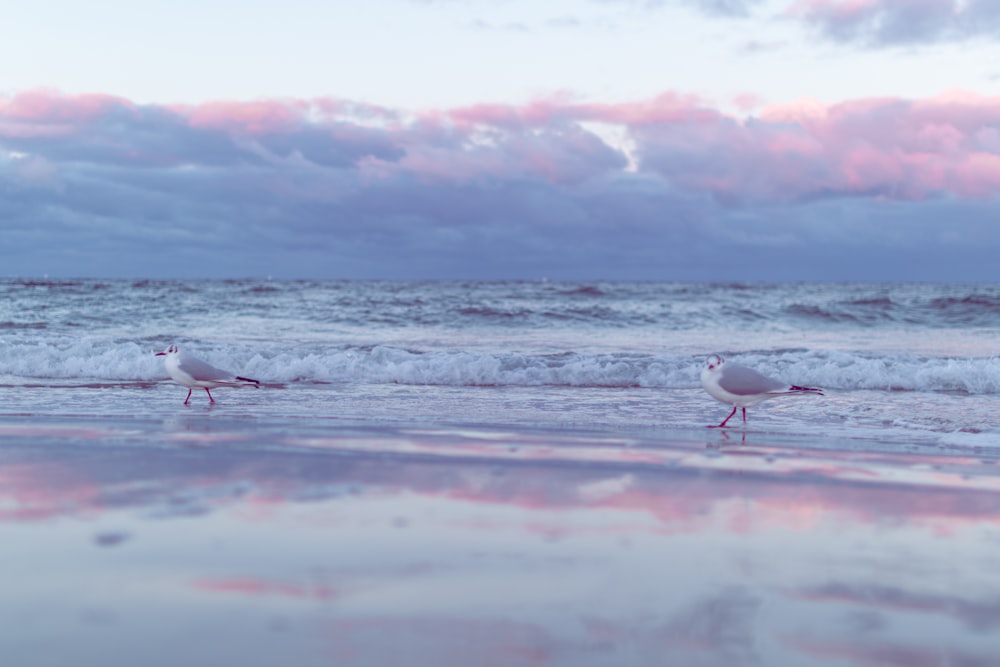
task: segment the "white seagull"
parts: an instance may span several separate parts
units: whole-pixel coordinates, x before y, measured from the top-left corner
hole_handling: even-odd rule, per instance
[[[239,376],[212,366],[204,361],[182,352],[176,345],[170,345],[165,351],[157,353],[153,356],[165,356],[164,362],[167,372],[174,381],[181,385],[190,388],[184,404],[188,404],[193,388],[204,388],[209,397],[211,403],[215,402],[209,390],[210,388],[225,387],[242,387],[247,386],[260,387],[260,381]]]
[[[823,391],[819,389],[786,384],[778,380],[767,377],[750,368],[726,362],[720,355],[714,354],[708,357],[706,366],[701,372],[701,382],[706,392],[720,402],[733,406],[732,412],[717,426],[710,426],[710,428],[722,428],[736,412],[738,408],[742,408],[743,421],[746,422],[746,408],[754,406],[765,400],[776,396],[809,394],[823,396]]]

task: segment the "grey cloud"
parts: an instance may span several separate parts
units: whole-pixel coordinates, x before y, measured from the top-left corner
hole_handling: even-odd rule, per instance
[[[494,278],[512,277],[749,280],[816,279],[984,279],[993,275],[994,259],[988,251],[1000,242],[992,199],[970,200],[943,197],[900,201],[852,192],[807,191],[811,196],[781,196],[782,181],[772,173],[779,163],[798,181],[823,183],[824,161],[776,162],[758,137],[797,129],[764,124],[748,127],[718,114],[693,114],[685,120],[643,120],[632,127],[640,170],[630,170],[623,154],[574,121],[572,107],[508,114],[489,109],[470,109],[460,120],[424,118],[404,126],[362,126],[340,121],[289,123],[252,131],[224,117],[197,126],[181,111],[123,105],[96,116],[80,116],[68,130],[0,135],[0,265],[5,275],[86,275],[138,277],[218,277],[271,274],[279,277]],[[711,178],[729,178],[730,184],[720,188]],[[52,119],[33,117],[36,129]]]
[[[873,3],[856,7],[852,10],[825,4],[805,5],[794,10],[794,16],[817,30],[831,40],[847,43],[855,43],[870,47],[910,46],[949,41],[962,41],[975,38],[1000,39],[1000,4],[992,0],[924,0],[920,2],[909,0],[879,0]]]

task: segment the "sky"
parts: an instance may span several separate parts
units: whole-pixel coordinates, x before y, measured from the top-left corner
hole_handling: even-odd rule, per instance
[[[142,0],[53,1],[5,6],[0,40],[0,277],[40,277],[676,280],[1000,280],[1000,3],[993,0],[434,0],[314,1],[210,0],[195,4]]]

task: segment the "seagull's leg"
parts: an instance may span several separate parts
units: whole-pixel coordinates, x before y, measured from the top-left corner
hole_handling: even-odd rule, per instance
[[[214,399],[210,393],[209,389],[206,387],[205,386],[205,390],[208,395],[210,399],[210,402],[213,403],[215,402]]]
[[[189,388],[189,391],[187,396],[184,402],[185,406],[186,405],[190,402],[189,401],[192,391],[193,390]]]
[[[746,409],[744,406],[742,409],[742,415],[743,421],[745,424],[747,420],[746,415]]]
[[[734,406],[732,411],[719,425],[715,426],[710,426],[710,428],[720,428],[724,427],[730,418],[735,414],[737,410],[737,406]]]

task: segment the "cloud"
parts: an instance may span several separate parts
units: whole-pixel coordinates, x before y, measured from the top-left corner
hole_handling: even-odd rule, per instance
[[[916,259],[958,257],[963,278],[989,274],[992,265],[981,249],[997,242],[993,209],[1000,189],[1000,99],[962,93],[916,100],[894,98],[765,105],[749,93],[742,98],[758,115],[737,118],[694,96],[670,92],[635,102],[599,104],[561,93],[519,105],[488,104],[412,112],[335,99],[222,101],[199,105],[144,105],[110,96],[31,91],[0,98],[0,224],[6,238],[0,256],[9,273],[100,274],[110,266],[125,276],[269,274],[310,277],[564,277],[772,279],[864,276],[869,279],[912,277]],[[842,257],[870,257],[872,265],[847,272]],[[728,256],[723,275],[710,262]]]
[[[798,0],[787,9],[786,15],[802,21],[818,30],[821,34],[835,41],[861,44],[872,47],[908,45],[975,38],[1000,39],[1000,4],[992,0]]]
[[[874,48],[909,46],[974,39],[1000,40],[1000,4],[994,0],[785,0],[784,4],[776,1],[774,9],[768,8],[766,15],[783,17],[802,24],[831,41]],[[599,2],[629,5],[652,11],[671,6],[683,6],[709,16],[743,19],[764,15],[765,0],[594,0]],[[772,49],[780,45],[749,40],[743,49],[749,52]]]

